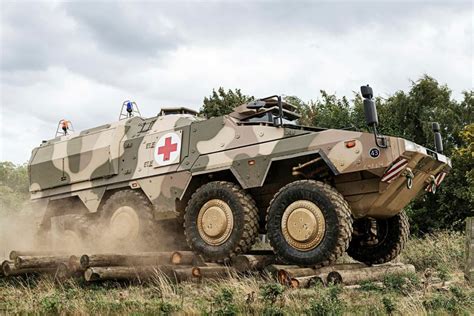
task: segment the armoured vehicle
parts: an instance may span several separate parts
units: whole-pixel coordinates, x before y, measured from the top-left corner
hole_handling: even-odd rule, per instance
[[[306,266],[321,266],[330,264],[346,251],[354,259],[369,264],[391,261],[401,252],[409,233],[408,221],[403,209],[419,192],[436,190],[451,167],[450,159],[443,155],[439,126],[434,124],[436,152],[405,139],[380,135],[377,130],[378,119],[371,86],[362,86],[366,120],[372,132],[318,128],[298,125],[295,107],[274,96],[253,101],[237,107],[229,115],[207,119],[200,118],[195,111],[184,108],[163,109],[156,117],[146,118],[135,116],[73,134],[61,136],[44,142],[33,150],[29,165],[31,198],[39,203],[36,209],[46,208],[39,232],[47,235],[54,221],[74,213],[81,214],[83,225],[71,225],[69,231],[93,236],[93,242],[100,241],[102,235],[113,230],[115,239],[124,244],[148,242],[155,245],[163,244],[163,235],[174,239],[184,235],[188,246],[208,260],[223,261],[250,250],[259,233],[266,234],[276,254],[285,262]],[[87,232],[84,227],[97,227],[96,233]],[[159,237],[151,237],[159,231],[167,231]]]

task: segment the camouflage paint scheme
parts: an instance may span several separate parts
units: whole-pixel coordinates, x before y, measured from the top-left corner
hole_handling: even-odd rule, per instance
[[[272,173],[282,172],[271,167],[280,163],[294,167],[318,159],[329,173],[331,182],[348,200],[355,218],[367,216],[378,218],[389,217],[398,213],[441,172],[447,172],[450,168],[450,159],[401,138],[388,137],[388,148],[377,148],[373,134],[347,130],[323,129],[286,125],[280,127],[268,122],[255,122],[245,121],[245,117],[256,112],[243,106],[238,107],[231,115],[204,120],[185,112],[181,114],[167,114],[163,110],[158,116],[146,119],[135,117],[83,131],[78,134],[62,136],[45,142],[33,150],[29,164],[31,198],[41,202],[77,196],[92,213],[99,209],[105,193],[110,190],[129,188],[143,191],[155,207],[157,218],[167,218],[176,216],[176,202],[181,200],[193,187],[189,185],[196,177],[230,171],[236,182],[256,195],[269,191],[273,194],[283,185],[299,178],[289,172],[283,175],[273,189],[269,179]],[[181,138],[179,158],[174,164],[159,166],[155,157],[157,140],[171,131]],[[382,182],[381,177],[401,156],[409,161],[407,167],[413,171],[413,186],[410,190],[406,185],[407,179],[403,174],[390,183]],[[372,157],[368,152],[375,147],[380,153],[378,157]],[[353,147],[349,148],[345,144],[352,141]]]

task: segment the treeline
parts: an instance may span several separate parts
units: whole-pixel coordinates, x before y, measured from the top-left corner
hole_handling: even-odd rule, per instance
[[[464,219],[468,216],[474,216],[474,116],[473,91],[464,91],[462,101],[457,101],[452,98],[450,89],[445,85],[440,85],[435,79],[425,76],[411,84],[410,91],[398,91],[386,98],[377,97],[376,102],[378,109],[381,132],[388,135],[399,136],[413,141],[426,147],[433,148],[433,135],[430,124],[435,121],[441,124],[446,156],[452,157],[453,169],[435,194],[423,194],[406,208],[412,223],[412,232],[421,234],[440,229],[462,230]],[[299,124],[331,128],[353,127],[362,130],[366,129],[361,95],[355,93],[353,99],[341,98],[321,90],[319,96],[312,100],[306,102],[295,96],[286,97],[286,101],[296,105],[302,117]],[[0,162],[0,212],[18,212],[28,199],[28,179],[26,165],[15,165],[10,162]],[[254,99],[238,90],[227,90],[220,88],[204,99],[201,114],[208,117],[223,115],[231,112],[234,107]]]
[[[28,177],[26,165],[16,165],[11,162],[0,162],[0,216],[20,211],[29,197],[28,186]]]
[[[412,232],[421,234],[440,229],[462,230],[465,217],[474,215],[474,114],[473,91],[464,91],[462,100],[458,101],[452,98],[452,93],[448,86],[440,84],[433,78],[426,75],[411,84],[409,91],[398,91],[386,98],[376,97],[380,125],[379,129],[384,134],[406,138],[426,147],[434,148],[433,133],[431,129],[431,122],[440,122],[444,144],[445,154],[452,158],[453,169],[435,194],[423,194],[408,206],[407,210],[411,220]],[[306,102],[295,96],[285,97],[286,101],[296,105],[301,116],[299,124],[331,128],[342,128],[351,127],[367,131],[363,109],[362,97],[358,93],[354,93],[353,99],[340,98],[321,89],[320,95]],[[232,108],[255,98],[244,94],[239,90],[227,90],[220,88],[204,99],[201,114],[208,117],[223,115],[231,112]]]

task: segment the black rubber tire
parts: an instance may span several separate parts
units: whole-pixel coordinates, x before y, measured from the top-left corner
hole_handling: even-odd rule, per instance
[[[206,259],[212,261],[225,261],[241,253],[247,252],[255,242],[258,235],[258,209],[255,202],[251,196],[234,183],[222,181],[215,181],[203,185],[193,194],[186,207],[184,217],[184,227],[187,243],[192,250]],[[211,199],[219,199],[227,203],[230,207],[233,213],[234,225],[229,237],[225,242],[219,245],[210,245],[203,240],[199,233],[197,225],[197,220],[199,212],[203,205]]]
[[[81,237],[81,242],[86,243],[89,236],[88,229],[90,223],[88,220],[88,211],[79,200],[74,201],[68,198],[58,200],[50,201],[48,205],[42,220],[35,235],[35,246],[42,247],[51,243],[54,239],[51,234],[52,224],[52,218],[60,218],[64,216],[62,223],[62,229],[67,230],[71,230],[77,233],[78,237]],[[62,236],[55,236],[60,238]],[[78,202],[80,203],[73,203]]]
[[[81,238],[81,239],[86,240],[90,235],[90,230],[91,224],[89,218],[85,215],[87,214],[75,214],[71,215],[67,215],[67,218],[64,223],[64,229],[71,230],[77,233]]]
[[[86,214],[72,214],[70,215],[66,215],[63,224],[63,229],[73,231],[77,236],[79,238],[78,243],[73,245],[75,247],[85,248],[93,246],[94,241],[91,230],[92,226],[90,220]],[[59,236],[61,236],[61,232],[59,232]]]
[[[270,203],[267,214],[267,235],[276,254],[286,262],[290,264],[295,264],[303,266],[326,266],[332,263],[345,252],[349,244],[352,232],[352,220],[350,207],[342,195],[331,186],[322,182],[311,180],[300,180],[291,183],[285,186],[278,191]],[[302,251],[293,247],[286,241],[281,228],[281,222],[285,209],[292,203],[299,200],[307,200],[316,204],[320,209],[323,214],[325,221],[325,234],[319,245],[312,249],[307,251]]]
[[[109,196],[101,208],[100,213],[100,222],[102,227],[107,228],[110,220],[116,210],[124,205],[133,208],[139,219],[139,227],[137,237],[133,240],[129,240],[123,241],[129,244],[135,244],[141,248],[148,247],[154,242],[156,242],[153,237],[155,236],[156,223],[153,214],[153,207],[151,203],[145,195],[141,191],[137,190],[124,189],[116,192]]]
[[[354,230],[352,239],[347,252],[349,256],[356,260],[369,265],[386,263],[396,258],[402,251],[409,237],[409,222],[406,212],[402,211],[398,214],[388,219],[373,219],[365,218],[354,220]],[[371,225],[371,221],[376,221],[377,238],[382,240],[372,245],[367,245],[367,239],[369,238],[368,225]]]

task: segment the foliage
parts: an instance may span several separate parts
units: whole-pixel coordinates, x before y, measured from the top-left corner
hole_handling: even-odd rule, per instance
[[[376,97],[376,101],[379,118],[379,129],[383,134],[406,138],[428,148],[434,148],[432,122],[440,122],[444,144],[444,153],[452,159],[453,169],[435,194],[422,194],[407,207],[412,233],[421,235],[442,229],[462,230],[465,217],[474,215],[474,110],[473,91],[463,91],[463,100],[459,102],[451,98],[451,90],[445,85],[440,84],[432,77],[425,75],[416,81],[412,81],[409,91],[398,91],[386,98]],[[302,116],[299,120],[299,124],[330,128],[354,128],[367,131],[363,109],[363,101],[360,94],[355,94],[353,99],[349,100],[345,97],[340,98],[321,89],[320,96],[312,100],[305,102],[296,96],[285,96],[285,101],[295,105]],[[221,87],[218,92],[214,91],[211,97],[206,98],[202,112],[208,116],[212,116],[229,113],[231,109],[230,104],[237,105],[248,99],[239,99],[242,93],[238,90],[226,92]]]
[[[446,271],[451,272],[464,269],[464,253],[465,247],[463,234],[452,232],[439,232],[435,234],[427,234],[422,238],[414,237],[409,240],[401,256],[401,260],[406,263],[413,264],[417,271],[424,271],[427,269],[431,269],[435,272],[443,274],[445,269]]]
[[[417,288],[421,284],[416,274],[412,273],[395,273],[393,274],[389,274],[384,277],[383,282],[384,285],[387,290],[397,292],[401,294],[406,294],[412,291]]]
[[[433,148],[433,135],[430,124],[435,121],[440,123],[444,140],[445,153],[452,158],[453,169],[435,194],[422,194],[407,207],[412,232],[420,235],[444,229],[463,230],[465,217],[474,215],[474,110],[473,91],[464,91],[463,100],[459,102],[451,98],[451,90],[445,85],[441,85],[433,78],[426,75],[416,81],[412,82],[409,91],[398,91],[386,98],[376,98],[380,123],[379,130],[388,135],[399,136],[416,142],[428,148]],[[321,89],[320,96],[306,103],[296,96],[285,96],[285,101],[294,104],[302,116],[299,124],[333,128],[355,127],[366,131],[362,99],[359,94],[355,94],[353,99],[349,100],[345,97],[340,98]],[[28,198],[28,181],[26,165],[15,165],[10,162],[0,162],[0,211],[5,212],[18,212]],[[254,97],[243,94],[240,89],[226,90],[221,87],[204,99],[201,114],[207,117],[219,116],[230,113],[234,107],[249,101]]]
[[[235,315],[239,312],[234,302],[234,292],[232,289],[226,288],[222,288],[220,292],[215,296],[214,303],[216,310],[214,311],[216,315],[223,315],[221,316],[227,315],[225,316]]]
[[[16,165],[10,162],[5,161],[0,163],[0,211],[4,213],[4,214],[18,212],[28,199],[28,186],[29,186],[27,169],[26,165]]]
[[[350,106],[350,104],[346,97],[342,97],[342,99],[338,99],[335,95],[331,95],[323,90],[320,91],[322,99],[311,100],[309,103],[301,107],[302,117],[299,122],[305,125],[309,125],[330,128],[342,128],[353,127],[352,117],[353,110]]]
[[[343,289],[339,286],[330,286],[327,293],[315,299],[312,299],[308,308],[306,311],[306,314],[314,316],[324,316],[329,315],[333,316],[338,315],[343,315],[345,308],[345,302],[341,301],[339,297]]]
[[[372,281],[362,281],[360,284],[360,290],[363,291],[382,291],[383,289],[382,287]]]
[[[273,304],[277,301],[278,297],[279,299],[283,293],[285,289],[283,286],[278,283],[268,283],[261,287],[260,292],[261,295],[263,299],[266,303]]]
[[[474,299],[472,295],[468,295],[464,290],[457,286],[450,286],[448,295],[437,294],[423,301],[424,307],[429,310],[443,310],[451,314],[471,314],[474,306]]]
[[[75,279],[61,283],[54,280],[53,276],[29,277],[24,279],[0,278],[0,314],[51,314],[110,315],[121,314],[148,315],[181,314],[192,315],[196,314],[213,315],[383,315],[397,314],[404,315],[472,314],[474,306],[474,289],[458,278],[462,270],[456,269],[451,275],[453,280],[449,287],[420,288],[422,286],[406,287],[417,283],[412,276],[394,277],[385,280],[386,286],[377,289],[375,284],[367,282],[361,285],[361,291],[339,286],[321,286],[304,289],[286,289],[273,282],[266,277],[253,276],[215,281],[203,281],[202,283],[184,282],[177,285],[164,277],[149,283],[136,284],[125,282],[109,282],[92,284]],[[453,235],[453,239],[463,240],[461,235]],[[248,296],[248,293],[259,293],[260,297]],[[443,248],[446,244],[440,243],[438,247]],[[424,245],[435,247],[432,243]],[[362,286],[369,290],[362,290]]]
[[[285,314],[282,308],[277,306],[269,305],[270,306],[265,306],[262,312],[262,315],[265,316],[281,316],[285,315]]]
[[[235,107],[253,100],[253,97],[242,94],[241,89],[230,90],[230,89],[226,92],[224,88],[220,87],[217,91],[213,89],[212,93],[209,97],[205,97],[203,101],[203,105],[200,110],[200,114],[208,118],[226,115],[232,112],[233,108]]]
[[[385,310],[388,315],[392,315],[396,310],[396,305],[394,301],[388,296],[384,296],[382,299],[382,302]]]

